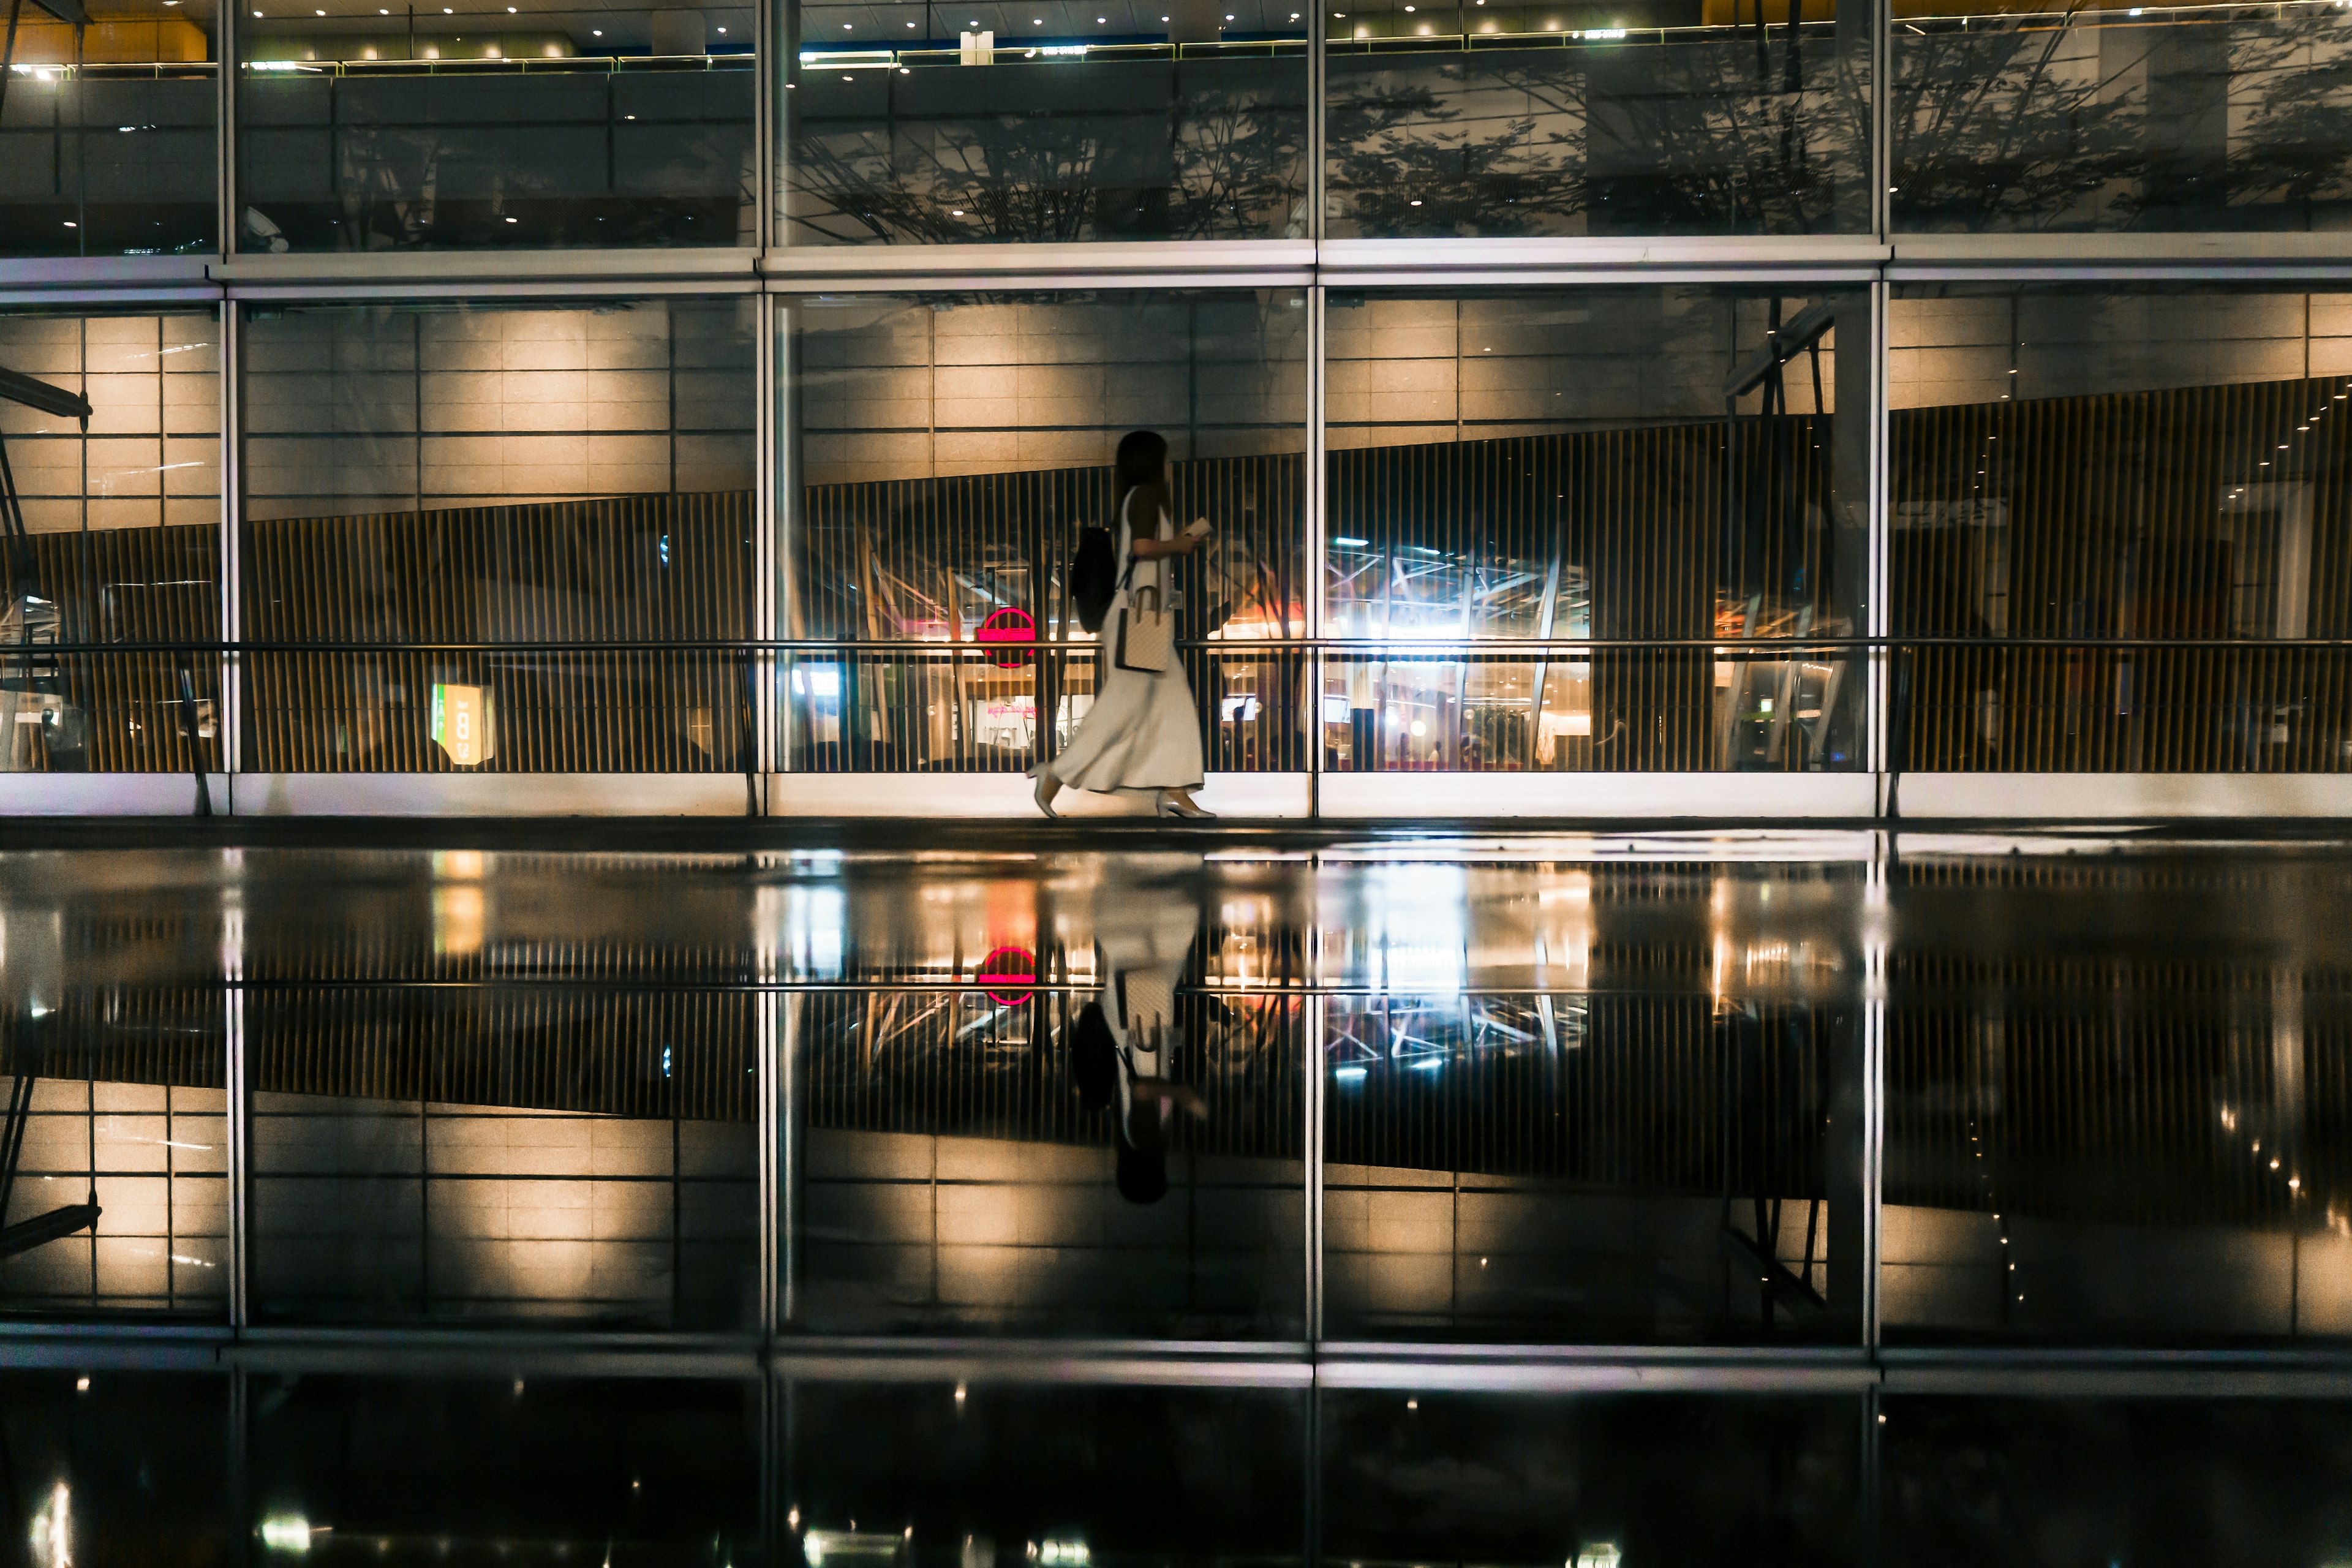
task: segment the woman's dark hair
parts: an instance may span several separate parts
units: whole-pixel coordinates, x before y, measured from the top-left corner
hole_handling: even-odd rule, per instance
[[[1123,437],[1117,450],[1115,468],[1117,492],[1122,498],[1134,488],[1157,485],[1162,482],[1169,449],[1166,440],[1155,432],[1139,429]]]
[[[1116,1178],[1118,1191],[1126,1201],[1139,1205],[1156,1204],[1165,1196],[1170,1187],[1165,1150],[1139,1150],[1122,1142],[1118,1150]]]

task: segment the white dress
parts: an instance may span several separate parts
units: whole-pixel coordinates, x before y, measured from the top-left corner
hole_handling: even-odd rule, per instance
[[[1203,758],[1198,712],[1179,656],[1158,674],[1119,668],[1108,654],[1108,646],[1129,599],[1124,570],[1105,620],[1102,684],[1076,733],[1051,763],[1040,764],[1063,784],[1085,791],[1106,792],[1125,789],[1192,789],[1203,783]],[[1134,587],[1158,587],[1162,605],[1171,604],[1168,558],[1135,562]],[[1130,550],[1129,506],[1122,500],[1117,558],[1125,563]],[[1161,507],[1155,536],[1163,541],[1175,537],[1171,516]]]

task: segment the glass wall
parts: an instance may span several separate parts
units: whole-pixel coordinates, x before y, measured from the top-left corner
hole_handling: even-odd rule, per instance
[[[261,644],[322,644],[318,653],[274,650],[254,657],[247,691],[248,767],[260,772],[742,772],[754,764],[749,654],[739,647],[664,650],[662,644],[743,639],[750,632],[754,451],[754,301],[635,298],[566,307],[531,302],[253,309],[245,324],[244,539],[247,634]]]
[[[789,245],[1299,237],[1308,232],[1306,194],[1308,123],[1305,0],[1165,0],[1167,14],[1150,0],[984,0],[958,8],[923,0],[786,0],[781,7],[791,48],[781,116],[782,156],[777,240]]]
[[[182,772],[219,769],[218,696],[221,618],[219,324],[213,310],[140,313],[0,312],[0,370],[30,380],[0,385],[0,488],[5,488],[6,611],[0,617],[0,772]],[[163,651],[76,652],[108,644],[168,645]]]
[[[2337,773],[2352,765],[2352,714],[2344,699],[2345,650],[2310,644],[2347,632],[2346,399],[2352,395],[2352,300],[2342,294],[2276,289],[2033,285],[1913,285],[1896,290],[1890,315],[1893,630],[1907,639],[1894,700],[1897,766],[1920,770]]]
[[[1866,296],[1857,290],[1776,292],[1670,286],[1449,294],[1334,292],[1328,307],[1327,631],[1372,646],[1327,658],[1323,675],[1327,770],[1590,771],[1844,770],[1862,766],[1860,687],[1845,640],[1864,631],[1869,334]]]
[[[1486,0],[1417,5],[1400,0],[1358,0],[1328,14],[1327,216],[1333,237],[1854,234],[1870,229],[1871,8],[1858,0],[1817,0],[1769,15],[1765,0],[1704,0],[1700,3]]]
[[[390,6],[342,0],[328,7],[249,0],[238,22],[238,249],[252,253],[621,247],[755,246],[754,9],[750,3],[586,5],[558,0]]]
[[[215,252],[221,247],[216,210],[218,0],[167,0],[71,22],[79,5],[15,6],[0,66],[0,255],[43,257],[155,257]]]
[[[2344,18],[2332,0],[2300,0],[2259,8],[2200,1],[2159,7],[2101,4],[2062,7],[1938,5],[1928,0],[1899,0],[1892,39],[1892,212],[1898,229],[1933,231],[2102,230],[2334,230],[2343,228],[2352,188],[2352,130],[2347,130]]]
[[[843,295],[798,299],[785,310],[792,378],[799,395],[790,489],[799,506],[785,635],[838,644],[836,651],[798,654],[787,675],[787,769],[803,772],[1022,772],[1068,738],[1092,704],[1098,646],[1069,600],[1065,572],[1085,526],[1114,527],[1110,457],[1126,431],[1149,427],[1166,437],[1178,519],[1207,518],[1215,541],[1179,567],[1180,626],[1211,772],[1301,769],[1305,659],[1281,644],[1305,637],[1306,297],[1300,289],[928,296]]]

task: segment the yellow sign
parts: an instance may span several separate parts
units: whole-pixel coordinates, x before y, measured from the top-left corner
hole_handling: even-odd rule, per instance
[[[491,760],[494,745],[494,706],[492,693],[486,688],[467,685],[436,684],[433,687],[430,735],[457,767],[471,767]]]

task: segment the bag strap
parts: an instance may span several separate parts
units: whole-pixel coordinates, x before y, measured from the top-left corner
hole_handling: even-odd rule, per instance
[[[1132,523],[1129,516],[1135,489],[1131,488],[1121,500],[1119,510],[1119,521],[1129,532],[1126,567],[1118,581],[1118,586],[1122,591],[1131,589],[1132,579],[1139,563],[1133,550],[1134,537]]]

